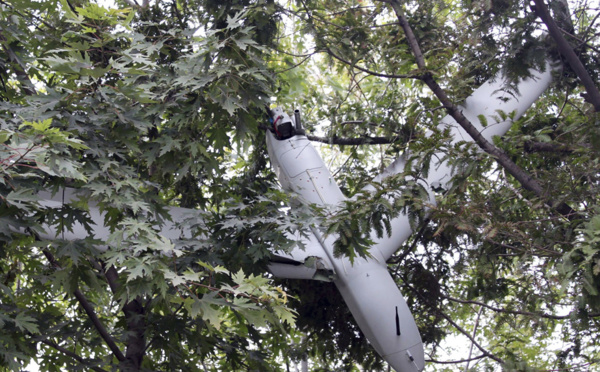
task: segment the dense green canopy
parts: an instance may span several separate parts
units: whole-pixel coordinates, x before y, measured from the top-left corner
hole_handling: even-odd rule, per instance
[[[338,252],[351,256],[368,254],[368,233],[373,227],[385,235],[388,220],[401,212],[410,214],[415,232],[388,264],[410,306],[426,346],[427,370],[588,370],[600,364],[600,133],[600,9],[595,1],[535,0],[435,0],[426,2],[391,0],[118,0],[102,4],[86,0],[0,0],[0,370],[18,370],[35,361],[41,370],[291,371],[306,360],[313,371],[388,370],[357,328],[333,284],[273,279],[266,269],[272,252],[295,248],[285,233],[315,226],[339,237]],[[288,209],[290,196],[278,188],[265,147],[265,104],[301,109],[309,138],[315,142],[344,192],[357,198],[334,213],[310,205]],[[476,87],[502,70],[513,82],[528,75],[530,68],[543,68],[548,59],[557,65],[553,85],[505,136],[490,143],[449,145],[448,134],[436,126],[449,112],[465,127],[456,108]],[[89,223],[89,206],[100,207],[111,233],[107,241],[42,239],[42,225],[68,232],[75,222]],[[442,151],[457,171],[450,190],[438,190],[437,205],[430,205],[425,191],[414,181],[428,172],[432,154]],[[173,242],[159,235],[170,206],[197,209],[198,217],[181,224],[193,236]],[[406,172],[377,185],[375,194],[360,190],[401,152],[409,158]],[[40,203],[39,192],[79,188],[80,200],[55,209]],[[401,187],[408,191],[390,203],[388,197]]]

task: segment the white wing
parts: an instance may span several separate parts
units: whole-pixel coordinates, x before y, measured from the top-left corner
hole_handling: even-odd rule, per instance
[[[487,82],[473,92],[461,107],[463,113],[488,141],[492,141],[493,137],[505,134],[510,128],[514,120],[520,118],[529,107],[534,103],[550,84],[552,79],[552,71],[548,63],[545,72],[534,71],[531,78],[520,81],[517,86],[519,94],[510,93],[504,90],[505,79],[501,76]],[[412,233],[407,215],[401,215],[392,221],[392,233],[391,237],[378,238],[373,231],[371,237],[382,256],[386,260],[393,255]],[[431,204],[435,206],[435,197],[431,187],[441,187],[445,188],[453,176],[451,167],[445,162],[438,162],[431,165],[428,176],[423,185],[428,190]],[[474,141],[449,114],[441,120],[442,125],[450,128],[454,143],[461,141]],[[404,170],[405,162],[404,157],[400,156],[381,174],[373,180],[380,183],[387,177],[400,173]],[[507,115],[512,114],[510,118],[502,121],[500,111]],[[433,155],[432,159],[443,159],[443,154]],[[488,126],[483,126],[480,119],[483,117]]]

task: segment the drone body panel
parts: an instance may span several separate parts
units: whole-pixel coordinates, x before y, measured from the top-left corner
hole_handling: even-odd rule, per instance
[[[376,248],[372,250],[372,258],[358,258],[352,263],[345,257],[334,257],[333,248],[334,236],[323,236],[316,228],[313,233],[321,247],[322,256],[328,259],[333,266],[335,273],[334,281],[358,325],[374,348],[395,370],[402,372],[418,372],[424,368],[424,355],[422,342],[415,322],[405,301],[393,279],[388,272],[385,261]],[[272,133],[267,132],[267,143],[270,159],[284,189],[297,193],[304,202],[334,207],[345,199],[321,158],[305,136],[295,136],[288,139],[279,140]],[[303,255],[295,250],[290,256],[299,258]],[[297,270],[290,268],[290,272]]]
[[[308,204],[330,204],[334,205],[345,199],[343,195],[323,161],[306,136],[298,135],[287,139],[279,140],[271,132],[267,131],[266,139],[270,160],[281,184],[284,189],[297,193]]]

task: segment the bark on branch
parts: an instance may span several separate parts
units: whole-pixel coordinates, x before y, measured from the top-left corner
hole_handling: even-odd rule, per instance
[[[466,118],[455,104],[450,99],[445,92],[436,81],[431,73],[427,71],[426,64],[418,42],[406,18],[402,9],[402,5],[396,0],[386,0],[392,7],[406,35],[407,40],[415,58],[418,68],[424,72],[422,80],[432,91],[440,101],[446,110],[463,129],[470,135],[480,148],[495,158],[498,163],[521,184],[523,188],[532,192],[549,206],[557,211],[562,215],[570,220],[576,219],[577,213],[563,201],[555,204],[548,200],[546,193],[538,181],[512,161],[507,154],[502,151],[484,138],[474,125]]]
[[[146,349],[146,342],[145,331],[147,327],[145,309],[141,302],[141,298],[137,298],[128,302],[123,308],[123,312],[125,315],[128,335],[127,338],[126,360],[124,364],[127,370],[140,370]]]
[[[93,307],[80,290],[75,290],[73,293],[75,297],[84,310],[94,326],[115,357],[121,362],[125,361],[125,357],[110,334],[108,332],[96,314]],[[58,262],[49,250],[43,249],[42,251],[45,256],[53,267],[60,268]]]
[[[122,310],[125,318],[128,334],[126,344],[126,352],[123,364],[124,369],[129,370],[139,370],[141,366],[147,347],[145,332],[147,326],[146,319],[146,312],[144,307],[140,298],[137,298],[128,302],[124,305]],[[96,262],[94,266],[103,273],[113,294],[116,294],[120,287],[118,280],[118,272],[114,266],[107,267],[103,262]]]
[[[536,13],[544,23],[548,29],[550,36],[555,40],[558,50],[579,78],[587,91],[587,100],[593,105],[596,112],[600,112],[600,92],[595,85],[593,80],[571,46],[564,37],[560,29],[552,17],[544,1],[545,0],[534,0],[535,5],[534,9]]]
[[[129,370],[139,370],[146,352],[147,348],[145,332],[147,326],[146,319],[146,312],[144,307],[140,298],[136,298],[128,302],[124,305],[122,310],[124,315],[127,328],[127,335],[125,360],[121,361],[124,369]],[[118,272],[114,266],[106,267],[103,261],[95,264],[99,270],[103,273],[107,281],[112,292],[116,295],[120,287],[118,280]]]

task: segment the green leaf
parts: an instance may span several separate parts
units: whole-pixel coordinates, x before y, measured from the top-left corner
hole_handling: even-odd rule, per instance
[[[23,312],[19,312],[14,319],[14,323],[16,327],[20,329],[21,331],[25,331],[34,334],[39,334],[39,330],[36,319],[32,317],[27,315]]]
[[[33,193],[33,190],[29,189],[20,189],[12,191],[5,197],[5,201],[9,204],[14,206],[22,210],[26,211],[30,211],[33,205],[37,203],[40,199],[37,195]]]
[[[477,116],[477,117],[480,123],[484,128],[488,126],[488,124],[487,117],[485,115],[481,114]]]

